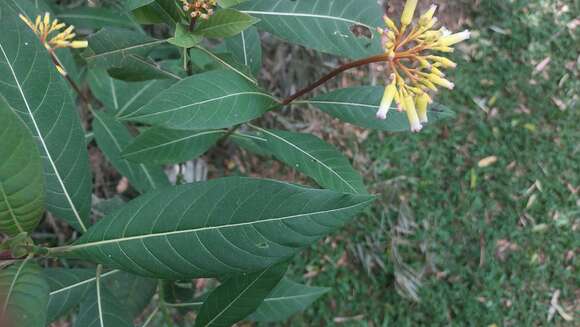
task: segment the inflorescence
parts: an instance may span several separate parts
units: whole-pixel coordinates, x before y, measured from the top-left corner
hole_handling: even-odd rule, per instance
[[[193,0],[195,1],[187,0],[181,0],[183,6],[183,10],[192,18],[197,18],[208,19],[212,15],[217,4],[217,0]]]
[[[87,41],[74,40],[76,35],[74,32],[74,26],[70,26],[63,31],[67,24],[62,23],[55,19],[51,22],[51,18],[49,13],[45,13],[44,17],[41,15],[37,16],[35,22],[33,22],[27,17],[21,14],[19,16],[32,30],[36,34],[47,49],[47,50],[51,50],[59,48],[85,48],[89,45]]]
[[[437,29],[435,27],[438,21],[434,15],[438,6],[432,5],[430,9],[422,15],[416,23],[412,24],[418,0],[407,0],[400,22],[399,27],[389,17],[383,16],[387,28],[378,28],[379,33],[381,34],[390,76],[377,116],[380,119],[386,119],[393,101],[397,103],[399,111],[406,111],[412,132],[419,132],[422,128],[424,123],[428,123],[427,110],[428,106],[432,101],[429,91],[437,92],[438,86],[453,89],[455,85],[445,78],[445,73],[441,70],[456,67],[455,63],[444,57],[430,54],[434,52],[450,53],[454,51],[452,46],[470,38],[470,31],[453,34],[444,27]]]

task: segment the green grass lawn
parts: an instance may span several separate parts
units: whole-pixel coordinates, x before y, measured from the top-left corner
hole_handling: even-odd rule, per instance
[[[344,325],[365,326],[492,326],[574,325],[556,311],[551,322],[547,322],[554,292],[560,291],[559,304],[564,312],[578,319],[580,275],[578,271],[580,204],[578,189],[580,185],[580,115],[579,110],[580,26],[575,28],[573,21],[580,13],[580,2],[572,0],[495,1],[483,0],[473,9],[470,29],[477,35],[455,55],[460,65],[452,77],[458,86],[455,91],[438,95],[438,100],[458,113],[456,120],[428,128],[420,134],[372,135],[364,145],[372,159],[370,183],[375,183],[374,190],[383,194],[383,205],[378,205],[364,217],[295,260],[294,275],[315,285],[333,287],[332,291],[305,314],[286,324],[294,326]],[[400,279],[407,276],[405,267],[419,274],[418,301],[412,300],[407,293],[414,283]],[[495,155],[497,162],[480,168],[480,160]],[[549,56],[550,62],[540,71],[536,67]],[[409,234],[403,233],[405,223],[411,225]],[[406,287],[397,287],[397,278]]]

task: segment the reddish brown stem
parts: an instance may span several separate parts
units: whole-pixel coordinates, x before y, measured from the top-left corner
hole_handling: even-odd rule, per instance
[[[66,71],[64,67],[54,52],[55,51],[49,50],[50,57],[54,64],[62,69],[63,75],[61,72],[61,74],[67,81],[82,100],[84,102],[88,104],[89,100],[76,83],[70,76]]]
[[[194,29],[196,24],[197,18],[198,17],[192,17],[190,21],[189,28],[188,27],[189,32],[193,32]]]
[[[354,68],[366,65],[373,63],[390,61],[387,54],[382,54],[380,55],[374,56],[345,64],[333,70],[329,73],[314,83],[299,91],[285,99],[282,102],[283,105],[287,105],[291,103],[298,98],[304,95],[309,93],[341,73]]]

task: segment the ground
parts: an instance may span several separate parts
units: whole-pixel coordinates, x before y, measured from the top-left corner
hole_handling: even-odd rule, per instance
[[[356,161],[358,168],[367,172],[367,179],[373,191],[381,194],[382,201],[359,220],[332,237],[326,239],[295,260],[292,275],[311,284],[332,287],[332,291],[304,315],[296,317],[284,325],[291,326],[351,325],[356,326],[493,326],[513,326],[574,325],[580,306],[578,263],[578,229],[580,225],[580,159],[579,99],[580,39],[580,1],[535,0],[531,1],[501,1],[481,0],[470,4],[462,24],[474,31],[475,37],[454,55],[461,66],[451,75],[458,87],[452,92],[442,93],[437,100],[458,112],[457,119],[427,129],[419,135],[370,133],[362,147],[371,162]]]

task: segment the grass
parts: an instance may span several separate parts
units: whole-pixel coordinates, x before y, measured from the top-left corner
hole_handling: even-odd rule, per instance
[[[364,145],[373,160],[371,180],[380,181],[373,188],[383,191],[384,203],[334,237],[325,240],[296,260],[294,274],[298,280],[305,274],[309,283],[333,288],[332,292],[303,315],[295,317],[286,325],[299,326],[337,325],[370,326],[438,326],[443,325],[472,326],[546,326],[554,293],[560,291],[559,304],[565,313],[577,316],[579,308],[578,246],[580,167],[580,114],[578,110],[580,57],[580,26],[574,29],[571,23],[580,13],[580,1],[535,0],[531,1],[499,1],[483,0],[473,8],[470,28],[476,31],[476,37],[455,56],[460,65],[453,77],[457,85],[456,91],[439,95],[438,100],[457,111],[457,120],[430,127],[420,134],[372,135]],[[401,281],[406,268],[412,268],[419,279],[418,302],[409,297],[410,280]],[[556,312],[550,322],[556,325],[573,325]],[[403,228],[403,223],[412,224],[412,234],[394,233],[395,227]],[[480,168],[480,160],[495,156],[497,162]],[[551,62],[542,70],[537,72],[536,67],[549,56]],[[397,288],[397,277],[403,286]]]

